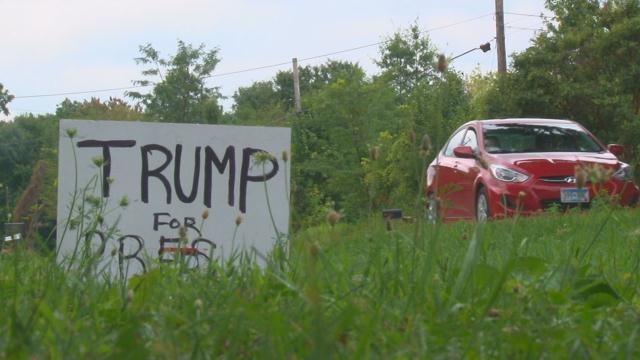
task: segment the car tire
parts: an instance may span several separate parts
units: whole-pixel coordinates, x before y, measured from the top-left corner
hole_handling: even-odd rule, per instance
[[[434,194],[432,193],[427,196],[426,219],[428,223],[435,224],[438,220],[438,206],[437,201]]]
[[[478,191],[476,198],[476,219],[478,223],[483,223],[490,219],[491,215],[488,198],[486,191],[482,186]]]

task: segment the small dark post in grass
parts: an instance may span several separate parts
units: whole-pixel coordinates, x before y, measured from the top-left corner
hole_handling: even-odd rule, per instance
[[[392,220],[398,219],[402,219],[403,218],[403,214],[402,209],[383,209],[382,212],[383,217],[385,221],[387,229],[387,231],[391,231],[392,229]]]

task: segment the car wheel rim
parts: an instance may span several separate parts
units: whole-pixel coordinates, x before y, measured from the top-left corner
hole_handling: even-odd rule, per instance
[[[435,200],[431,196],[428,200],[427,215],[427,220],[431,223],[435,223],[437,220],[437,204]]]
[[[486,197],[484,194],[480,194],[477,201],[477,220],[480,222],[485,222],[488,218],[488,206]]]

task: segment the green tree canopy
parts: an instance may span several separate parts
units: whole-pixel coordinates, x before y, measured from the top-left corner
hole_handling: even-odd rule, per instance
[[[218,102],[221,97],[216,87],[207,86],[206,81],[211,75],[219,62],[218,49],[206,50],[204,45],[194,47],[179,40],[177,46],[176,54],[165,58],[161,57],[159,52],[149,44],[140,47],[141,56],[135,59],[137,63],[147,67],[141,73],[147,79],[134,81],[134,85],[147,86],[152,86],[152,90],[145,94],[138,92],[127,92],[128,96],[138,101],[144,108],[149,119],[167,122],[192,123],[219,123],[222,116],[222,109]]]
[[[487,93],[489,116],[497,115],[536,117],[570,118],[581,122],[607,142],[624,142],[631,149],[637,145],[640,132],[640,65],[637,60],[640,56],[640,2],[636,0],[615,0],[603,2],[596,0],[547,0],[547,6],[554,14],[553,19],[547,22],[546,30],[535,38],[531,47],[519,54],[514,55],[512,72],[494,82],[495,87]]]
[[[382,69],[381,78],[389,82],[398,95],[400,102],[402,103],[406,102],[408,97],[419,84],[426,81],[428,83],[432,82],[439,75],[436,66],[437,53],[428,36],[424,35],[423,32],[418,25],[413,25],[406,30],[397,32],[381,44],[380,49],[381,58],[376,63]]]
[[[17,116],[12,122],[0,122],[0,136],[3,140],[0,144],[0,168],[8,171],[0,171],[0,183],[4,185],[0,195],[0,213],[3,221],[7,219],[7,214],[11,214],[16,201],[28,185],[35,164],[40,160],[44,160],[51,165],[49,175],[46,179],[44,192],[38,198],[47,215],[47,220],[43,221],[55,224],[56,199],[55,183],[57,178],[54,171],[57,160],[58,130],[58,121],[53,115],[41,115],[35,116],[30,114]]]
[[[4,87],[2,83],[0,83],[0,111],[5,115],[9,115],[9,111],[7,107],[8,103],[12,101],[15,97],[13,95],[9,94],[8,90],[4,89]]]
[[[141,106],[137,105],[133,106],[123,100],[118,98],[111,97],[106,101],[102,101],[98,98],[91,98],[90,100],[78,101],[73,101],[66,99],[56,106],[56,116],[61,119],[77,119],[100,120],[142,120],[144,116]]]
[[[240,87],[233,96],[234,101],[233,110],[234,123],[257,125],[271,125],[282,124],[286,122],[286,114],[287,102],[282,98],[275,88],[273,81],[260,81],[246,87]]]

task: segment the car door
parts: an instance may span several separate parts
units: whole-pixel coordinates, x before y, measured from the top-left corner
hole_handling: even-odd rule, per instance
[[[456,210],[455,214],[457,218],[471,219],[475,218],[475,202],[474,183],[479,171],[476,159],[470,158],[461,158],[455,157],[454,162],[454,171],[458,190],[452,194],[452,202],[456,205]],[[466,129],[462,140],[460,146],[470,146],[477,154],[478,148],[477,132],[471,127]]]
[[[458,185],[459,177],[457,167],[457,159],[453,153],[453,149],[461,144],[467,128],[458,131],[452,136],[440,154],[436,166],[437,168],[434,182],[435,186],[436,196],[440,199],[439,208],[444,219],[453,219],[458,218],[462,215],[459,207],[456,203],[455,194],[459,189]]]

